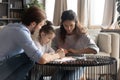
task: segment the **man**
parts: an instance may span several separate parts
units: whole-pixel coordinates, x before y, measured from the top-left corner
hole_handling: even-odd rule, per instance
[[[20,23],[14,23],[9,24],[0,31],[0,80],[24,80],[24,78],[25,76],[32,67],[35,61],[36,62],[40,64],[44,64],[48,62],[57,58],[60,58],[64,56],[64,54],[62,50],[59,50],[56,55],[53,56],[49,54],[45,53],[43,54],[36,46],[32,40],[31,36],[35,31],[36,30],[41,28],[41,26],[43,26],[46,19],[46,17],[45,12],[38,8],[39,7],[32,6],[26,11],[22,19],[22,22]]]

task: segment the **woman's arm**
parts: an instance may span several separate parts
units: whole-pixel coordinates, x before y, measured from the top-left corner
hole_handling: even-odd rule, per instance
[[[91,53],[96,54],[97,53],[96,50],[90,48],[87,48],[78,50],[72,49],[68,49],[68,52],[75,54],[87,54]]]
[[[75,48],[76,47],[79,49],[74,49],[72,48],[68,49],[68,53],[69,52],[76,54],[92,54],[90,53],[95,54],[99,52],[99,49],[96,44],[90,37],[89,35],[83,35],[80,39],[79,41],[78,39],[78,45],[76,46],[75,44]],[[79,43],[80,43],[80,44],[79,45]]]

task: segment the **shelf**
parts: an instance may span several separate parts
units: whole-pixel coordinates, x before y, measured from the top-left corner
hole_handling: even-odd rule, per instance
[[[19,18],[0,18],[0,20],[22,20]]]
[[[0,4],[8,4],[8,2],[0,2]]]
[[[7,18],[10,20],[21,20],[21,18]]]
[[[23,8],[8,8],[11,10],[23,10]]]
[[[116,32],[116,31],[120,32],[120,29],[102,29],[101,32]]]
[[[3,23],[7,24],[11,22],[20,22],[21,21],[22,13],[24,10],[25,4],[27,4],[23,1],[25,0],[2,0],[2,2],[0,2],[0,22],[5,22]]]

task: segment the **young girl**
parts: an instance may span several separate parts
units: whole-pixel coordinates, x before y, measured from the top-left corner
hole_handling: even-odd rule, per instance
[[[46,21],[46,24],[40,29],[38,37],[34,40],[34,41],[37,46],[42,52],[49,53],[53,53],[56,52],[52,49],[50,44],[52,40],[55,36],[55,32],[52,26],[52,23],[50,21]]]
[[[46,21],[46,24],[43,26],[42,27],[39,32],[39,33],[38,37],[34,39],[34,41],[37,46],[41,51],[43,53],[48,53],[52,55],[51,59],[53,60],[58,58],[56,54],[58,54],[61,56],[65,57],[64,56],[66,55],[62,54],[59,54],[60,53],[63,51],[60,49],[55,52],[51,47],[51,45],[50,45],[52,40],[55,36],[55,32],[52,26],[52,23],[50,21]],[[31,75],[32,73],[31,80],[40,80],[38,79],[42,80],[39,78],[43,78],[42,75],[46,75],[52,73],[53,72],[55,68],[49,68],[49,66],[45,66],[44,64],[44,66],[36,64],[33,69]],[[45,73],[42,73],[43,72]]]

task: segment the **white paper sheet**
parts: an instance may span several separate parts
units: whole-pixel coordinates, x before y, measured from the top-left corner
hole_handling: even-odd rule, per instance
[[[62,62],[71,61],[77,60],[75,58],[69,57],[65,57],[63,58],[54,60],[54,61],[58,62]]]

